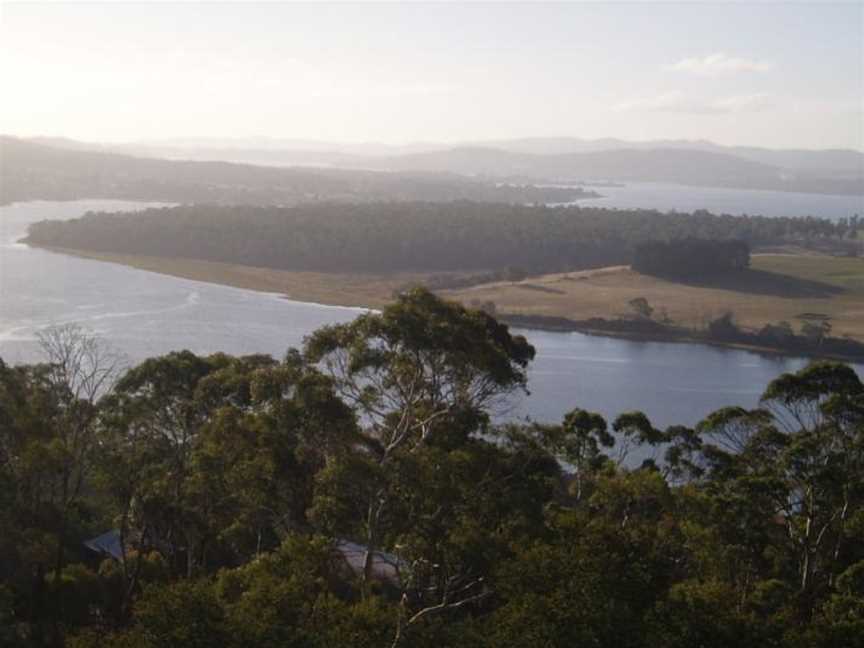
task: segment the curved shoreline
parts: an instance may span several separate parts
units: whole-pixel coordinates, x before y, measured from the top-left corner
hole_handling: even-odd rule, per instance
[[[364,309],[380,308],[391,301],[393,292],[405,284],[419,279],[420,275],[408,274],[394,276],[333,274],[312,272],[289,271],[267,268],[201,260],[94,252],[60,247],[44,246],[25,243],[33,248],[84,259],[120,265],[154,273],[213,284],[272,294],[288,300],[322,306]]]
[[[685,344],[690,344],[746,351],[765,355],[817,359],[827,359],[858,363],[864,361],[864,354],[843,354],[819,352],[804,349],[779,347],[743,342],[713,340],[702,335],[697,332],[684,329],[669,329],[655,332],[606,329],[586,322],[574,320],[560,321],[566,318],[553,318],[557,321],[550,323],[546,317],[506,313],[500,313],[496,316],[502,321],[515,328],[563,333],[571,332],[600,337],[623,339],[638,342],[651,342]]]
[[[44,250],[102,262],[112,263],[160,274],[277,295],[292,301],[328,306],[337,306],[361,309],[377,309],[390,302],[394,293],[407,284],[421,279],[423,275],[413,274],[387,275],[354,275],[288,271],[208,261],[93,252],[48,246],[32,246]],[[576,332],[594,336],[624,339],[641,342],[685,343],[749,351],[757,353],[790,357],[823,358],[857,362],[864,360],[864,354],[841,354],[798,348],[786,348],[748,342],[715,340],[690,329],[666,327],[653,330],[628,330],[619,320],[575,320],[562,317],[500,312],[496,317],[516,328],[554,332]]]

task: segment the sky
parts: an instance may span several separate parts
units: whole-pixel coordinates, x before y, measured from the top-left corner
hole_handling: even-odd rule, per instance
[[[794,148],[864,148],[864,3],[639,3],[401,4],[13,3],[2,1],[0,11],[0,132],[22,136],[46,135],[110,142],[187,137],[249,138],[262,137],[398,144],[421,141],[457,142],[524,137],[616,137],[626,139],[707,139],[723,144]]]

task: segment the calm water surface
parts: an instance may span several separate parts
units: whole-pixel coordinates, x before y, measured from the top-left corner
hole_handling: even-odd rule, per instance
[[[25,234],[28,223],[47,218],[60,219],[77,217],[89,210],[133,210],[143,206],[139,203],[107,201],[21,203],[0,208],[0,357],[11,364],[40,359],[35,333],[41,328],[75,321],[93,330],[134,361],[173,350],[189,349],[197,353],[223,351],[234,354],[265,353],[281,356],[287,348],[301,345],[304,336],[323,324],[349,321],[362,310],[294,302],[279,296],[175,278],[108,263],[87,260],[31,248],[15,242]],[[576,405],[612,416],[633,408],[645,411],[657,425],[693,424],[710,411],[726,405],[754,406],[766,384],[779,373],[804,367],[805,359],[773,357],[690,344],[646,343],[568,333],[522,331],[539,351],[530,373],[530,396],[514,398],[506,416],[555,422]],[[864,376],[864,366],[855,367]]]
[[[690,212],[704,208],[713,213],[739,215],[743,214],[782,217],[815,216],[833,220],[858,214],[864,216],[864,195],[829,195],[786,192],[699,187],[660,183],[629,183],[622,187],[596,187],[592,189],[604,197],[579,201],[580,205],[623,209],[642,208],[670,211]]]

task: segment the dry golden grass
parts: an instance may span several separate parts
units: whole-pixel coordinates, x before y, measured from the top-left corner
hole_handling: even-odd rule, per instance
[[[807,314],[824,314],[832,324],[832,335],[848,335],[864,341],[864,260],[800,254],[765,254],[753,256],[752,273],[730,285],[718,286],[687,284],[638,274],[623,266],[535,277],[519,282],[500,282],[456,290],[439,291],[442,296],[469,304],[493,300],[500,313],[556,316],[579,320],[594,317],[614,318],[632,313],[627,302],[637,297],[645,297],[658,314],[664,310],[675,324],[701,330],[709,320],[731,310],[740,326],[756,329],[770,322],[789,321],[797,331]],[[346,306],[380,307],[391,301],[395,290],[422,279],[420,274],[377,275],[292,272],[215,262],[62,250],[80,256],[175,276],[255,290],[281,293],[294,300]]]
[[[517,283],[501,282],[452,291],[443,291],[442,295],[465,303],[493,301],[499,312],[566,317],[572,319],[586,319],[592,317],[613,318],[632,313],[627,302],[643,296],[658,311],[664,310],[675,323],[689,328],[702,329],[709,320],[732,310],[738,323],[744,327],[755,328],[785,320],[797,329],[804,320],[798,316],[810,313],[828,315],[833,328],[832,335],[848,335],[864,340],[864,259],[772,254],[753,256],[753,273],[747,274],[747,280],[723,286],[712,286],[681,283],[635,273],[625,266],[536,277]]]

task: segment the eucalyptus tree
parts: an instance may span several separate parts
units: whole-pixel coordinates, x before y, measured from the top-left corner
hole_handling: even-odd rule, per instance
[[[110,390],[120,368],[121,358],[82,327],[72,324],[42,330],[38,335],[44,358],[41,364],[10,367],[0,364],[0,485],[5,486],[6,511],[18,524],[10,524],[10,533],[20,532],[19,545],[13,553],[29,554],[29,562],[36,565],[33,580],[32,628],[39,633],[39,615],[34,612],[43,597],[35,593],[44,591],[43,574],[50,569],[56,596],[51,604],[51,641],[60,643],[63,618],[63,600],[57,582],[66,562],[67,546],[79,539],[79,528],[88,515],[88,499],[98,443],[101,400]]]
[[[177,574],[188,578],[211,565],[238,564],[274,546],[291,531],[307,530],[306,513],[312,494],[313,476],[324,466],[326,459],[354,441],[356,432],[355,416],[335,394],[328,378],[304,363],[298,353],[290,352],[282,362],[263,355],[239,357],[217,354],[204,357],[183,350],[147,360],[122,376],[103,413],[107,433],[103,449],[102,475],[107,489],[114,497],[122,545],[126,543],[126,530],[134,530],[139,544],[161,546],[172,557]]]
[[[577,502],[582,501],[589,494],[589,486],[594,475],[610,461],[608,453],[615,445],[615,437],[609,432],[606,420],[599,414],[576,408],[566,414],[561,425],[550,425],[534,424],[533,432],[541,445],[566,467],[567,472],[571,478],[570,491]]]
[[[330,465],[320,474],[314,511],[318,520],[333,531],[359,536],[366,548],[363,569],[364,591],[368,592],[373,576],[374,555],[382,549],[392,549],[398,538],[417,521],[410,518],[406,494],[422,494],[431,499],[423,507],[444,514],[447,489],[438,490],[434,481],[447,479],[448,453],[470,446],[474,434],[487,428],[492,407],[505,406],[508,395],[527,388],[526,367],[536,352],[522,336],[512,336],[506,326],[485,313],[440,299],[422,288],[407,292],[380,313],[368,313],[349,323],[326,327],[315,332],[306,342],[305,356],[331,378],[337,394],[356,411],[363,426],[362,443],[356,444],[355,451]],[[476,596],[479,582],[455,571],[437,576],[441,584],[438,604],[450,609],[466,596]],[[457,587],[464,596],[453,598],[452,587]]]
[[[754,566],[754,575],[783,577],[786,570],[796,573],[799,605],[806,616],[847,567],[862,558],[860,528],[864,513],[864,387],[852,368],[838,363],[822,362],[812,364],[798,372],[781,375],[767,386],[758,409],[725,408],[709,416],[696,428],[702,440],[701,460],[705,468],[705,488],[723,502],[718,518],[725,521]],[[768,545],[783,547],[784,551],[766,564],[764,549]]]

